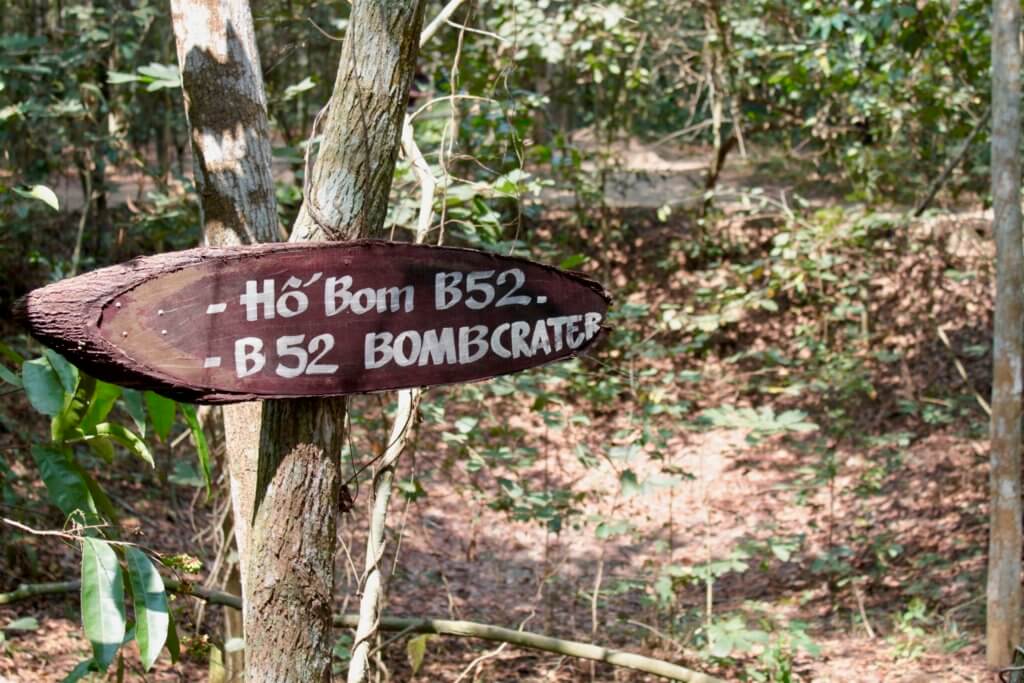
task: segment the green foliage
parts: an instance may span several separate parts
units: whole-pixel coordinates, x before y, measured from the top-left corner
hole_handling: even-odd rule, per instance
[[[724,405],[719,407],[707,409],[702,413],[702,417],[710,426],[749,430],[750,434],[748,438],[753,442],[766,436],[790,432],[801,433],[813,432],[818,429],[817,425],[807,420],[807,414],[799,410],[789,410],[776,415],[772,407],[764,406],[758,410],[751,408],[739,408],[729,405]]]
[[[169,618],[167,597],[163,581],[148,557],[141,551],[133,547],[126,547],[125,554],[135,617],[135,638],[138,644],[143,668],[149,671],[167,641]]]
[[[422,634],[417,636],[410,638],[406,646],[408,658],[413,677],[417,674],[423,662],[426,652],[428,642],[437,637],[431,634]]]
[[[145,669],[150,669],[166,644],[176,657],[176,636],[162,579],[146,554],[136,547],[112,544],[108,539],[117,534],[107,522],[116,522],[118,514],[112,502],[84,465],[77,447],[82,443],[105,462],[112,462],[115,455],[112,444],[118,444],[154,468],[154,456],[144,439],[129,427],[108,419],[117,405],[143,435],[148,423],[164,441],[169,437],[179,406],[198,445],[199,461],[209,487],[209,452],[193,406],[181,405],[155,394],[124,389],[96,380],[80,371],[48,348],[41,357],[22,362],[20,377],[8,372],[3,376],[7,382],[24,389],[31,406],[51,419],[50,441],[32,444],[31,453],[51,500],[73,528],[79,529],[82,545],[82,620],[86,635],[93,644],[93,657],[68,674],[67,680],[79,680],[91,672],[106,671],[126,639],[137,641]],[[199,571],[198,561],[188,556],[163,557],[166,566],[187,572]],[[124,602],[126,574],[133,607],[134,627],[128,630]]]
[[[116,554],[108,542],[99,539],[85,537],[82,541],[82,573],[81,604],[82,620],[86,636],[93,645],[93,661],[100,671],[106,670],[120,648],[125,636],[126,622],[124,607],[124,584],[122,570]]]

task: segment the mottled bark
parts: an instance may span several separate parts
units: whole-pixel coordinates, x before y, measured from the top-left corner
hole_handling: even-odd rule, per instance
[[[1021,498],[1022,337],[1024,333],[1024,303],[1021,292],[1024,285],[1020,193],[1021,182],[1020,143],[1020,3],[1016,0],[993,0],[992,163],[992,186],[997,262],[992,404],[990,496],[990,529],[987,597],[987,659],[991,666],[1005,666],[1010,663],[1014,648],[1020,641],[1021,617],[1021,559],[1022,541]]]
[[[187,118],[190,127],[196,187],[200,196],[204,241],[209,246],[228,246],[276,240],[278,223],[271,166],[271,149],[264,86],[249,3],[244,0],[171,0],[172,18]],[[239,558],[238,569],[246,565],[259,439],[260,403],[228,405],[222,409],[236,543]],[[225,663],[233,679],[243,666],[244,652],[227,654]],[[239,580],[245,593],[244,575],[240,569],[229,580]]]
[[[274,241],[277,233],[277,220],[271,164],[271,150],[264,89],[249,4],[241,0],[171,0],[172,14],[187,117],[190,126],[196,186],[201,198],[205,240],[211,247]]]
[[[323,138],[306,197],[291,236],[292,240],[327,239],[350,239],[372,236],[383,227],[410,85],[413,78],[425,0],[357,0],[353,5],[332,97],[325,118]]]
[[[224,246],[273,241],[277,238],[277,219],[265,94],[249,4],[243,0],[172,0],[172,15],[187,116],[191,133],[195,178],[202,211],[204,240],[208,246]],[[256,403],[223,408],[237,546],[240,558],[246,558],[258,448],[260,405]]]
[[[264,406],[252,546],[246,595],[247,669],[252,680],[281,682],[330,681],[331,647],[330,599],[333,591],[336,517],[338,513],[340,462],[346,404],[342,399],[267,401]],[[425,0],[358,0],[353,4],[319,152],[291,240],[356,239],[373,235],[383,227],[409,90],[414,72]]]
[[[256,508],[246,570],[245,622],[248,680],[287,682],[330,681],[332,640],[331,621],[340,476],[339,457],[344,441],[343,418],[345,408],[344,399],[295,399],[264,402]]]

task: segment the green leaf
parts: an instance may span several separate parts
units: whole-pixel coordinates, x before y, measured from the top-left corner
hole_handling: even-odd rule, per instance
[[[130,73],[111,71],[108,74],[108,83],[113,84],[118,84],[133,83],[142,80],[138,75]]]
[[[166,644],[171,660],[172,664],[178,663],[180,656],[180,642],[177,633],[173,613],[168,612],[168,626]]]
[[[52,438],[56,443],[65,440],[70,432],[78,428],[89,408],[95,390],[96,380],[87,375],[82,375],[77,382],[78,385],[59,416],[55,417],[51,425]]]
[[[151,391],[147,391],[143,394],[151,422],[157,435],[162,441],[166,441],[173,425],[176,409],[176,403],[172,400],[159,395]]]
[[[73,395],[77,388],[79,376],[78,369],[57,352],[47,348],[43,352],[59,379],[63,389],[66,394]]]
[[[98,520],[97,508],[88,486],[70,462],[70,450],[58,450],[54,448],[37,444],[32,447],[31,452],[45,484],[51,501],[60,509],[65,516],[70,516],[77,511],[83,513],[85,523],[93,523]]]
[[[198,458],[208,497],[210,495],[211,485],[211,480],[208,445],[202,427],[197,418],[195,407],[191,404],[178,404],[192,433],[196,445]]]
[[[124,586],[121,568],[114,550],[107,542],[101,539],[85,537],[83,541],[82,554],[81,615],[86,636],[92,644],[94,661],[104,671],[113,660],[123,641],[125,635]]]
[[[146,421],[144,400],[142,393],[136,390],[124,388],[122,392],[125,407],[140,433],[143,438],[146,434]]]
[[[168,627],[168,606],[164,584],[159,574],[147,556],[135,547],[126,547],[125,555],[132,592],[135,621],[135,636],[144,670],[149,670],[159,655],[167,639]]]
[[[586,255],[579,253],[567,257],[567,258],[560,262],[559,268],[566,269],[573,269],[585,263],[588,259]]]
[[[122,391],[120,387],[101,381],[97,380],[93,397],[88,410],[81,422],[80,426],[87,433],[93,431],[96,425],[104,421],[120,396]]]
[[[63,410],[65,397],[64,392],[60,379],[46,358],[38,358],[24,363],[22,367],[22,382],[31,405],[39,412],[52,417],[56,416]]]
[[[407,655],[412,671],[412,675],[415,676],[422,665],[423,660],[425,655],[427,642],[436,636],[430,634],[422,634],[410,639],[407,644]]]
[[[20,377],[5,366],[0,363],[0,380],[19,388],[23,386],[22,380]]]
[[[152,455],[142,438],[121,425],[110,423],[102,423],[95,426],[94,433],[97,436],[110,438],[119,443],[153,467],[155,467],[155,463]]]
[[[113,444],[109,439],[102,437],[96,437],[87,439],[87,444],[94,454],[108,464],[112,464],[114,459],[115,454]]]
[[[24,617],[13,620],[2,629],[5,631],[32,631],[39,628],[39,621],[34,617]]]
[[[287,101],[292,99],[301,93],[313,89],[315,86],[315,82],[307,75],[301,82],[287,86],[283,94],[283,100]]]
[[[0,355],[6,358],[12,363],[17,366],[23,365],[25,359],[23,356],[12,348],[7,344],[1,341],[0,342]]]
[[[79,663],[60,683],[76,683],[95,671],[96,667],[93,660],[91,659]]]
[[[72,459],[69,463],[69,467],[77,473],[85,483],[91,496],[97,510],[109,520],[116,523],[118,520],[119,516],[110,499],[105,492],[87,471],[76,460]],[[96,439],[95,442],[106,442],[109,446],[109,441],[105,439]]]
[[[175,87],[180,86],[180,79],[178,66],[170,64],[150,63],[149,65],[137,68],[138,73],[155,81],[165,81],[173,84],[162,87]]]
[[[620,475],[620,484],[623,495],[627,497],[635,495],[641,491],[641,486],[635,473],[630,469],[625,469]]]
[[[56,211],[59,211],[59,202],[57,197],[53,190],[46,186],[37,184],[28,189],[12,188],[14,192],[22,197],[39,200]]]

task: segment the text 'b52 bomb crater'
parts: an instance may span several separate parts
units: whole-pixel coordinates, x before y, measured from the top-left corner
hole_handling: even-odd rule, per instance
[[[580,275],[525,260],[472,250],[371,241],[343,243],[266,245],[217,249],[197,249],[142,258],[64,281],[30,293],[18,306],[33,335],[101,379],[152,389],[185,400],[214,403],[263,398],[333,395],[472,381],[518,371],[577,355],[593,344],[602,331],[609,299],[601,285]]]

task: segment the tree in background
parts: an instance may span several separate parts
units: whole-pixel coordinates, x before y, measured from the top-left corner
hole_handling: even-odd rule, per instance
[[[1020,132],[1020,3],[1013,0],[993,0],[992,78],[992,190],[997,260],[996,300],[993,339],[993,368],[991,454],[990,533],[987,596],[987,659],[991,666],[1007,666],[1021,637],[1021,558],[1022,536],[1021,501],[1022,337],[1024,333],[1024,260],[1022,256]]]

